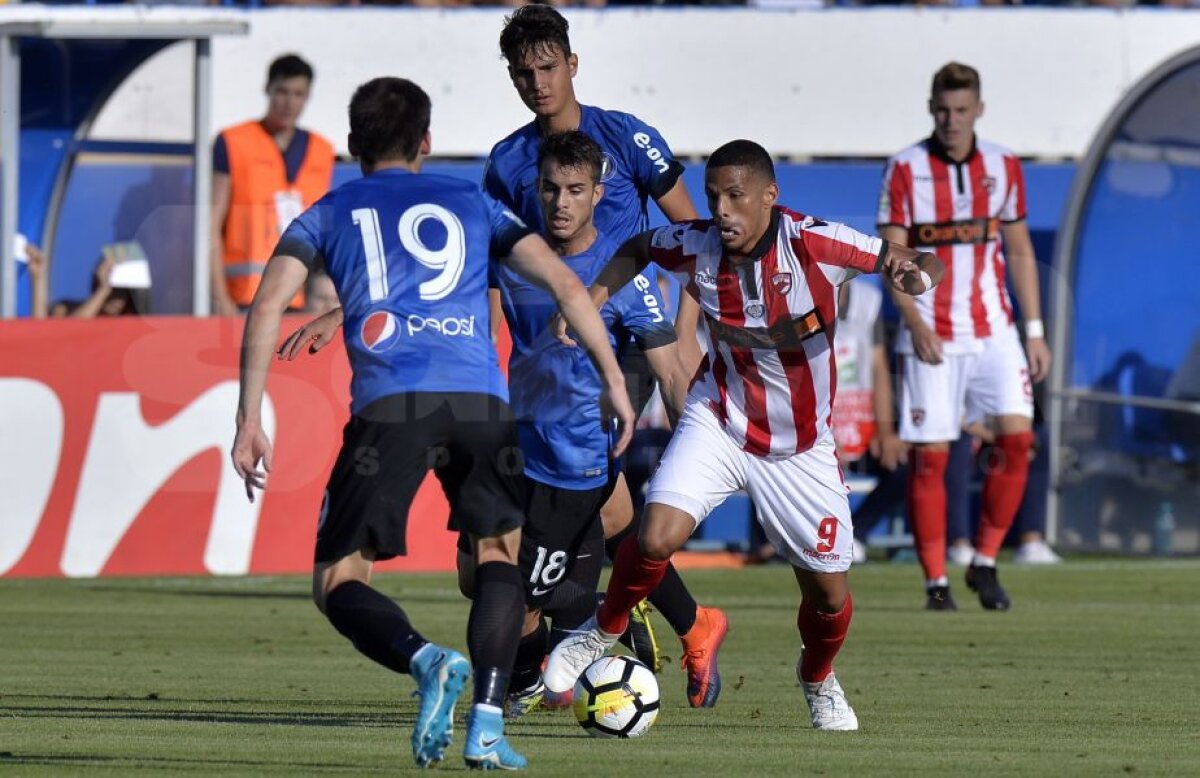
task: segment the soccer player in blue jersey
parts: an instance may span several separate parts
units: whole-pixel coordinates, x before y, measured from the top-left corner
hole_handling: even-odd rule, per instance
[[[618,483],[619,470],[610,456],[610,436],[594,406],[600,378],[580,350],[562,345],[547,328],[557,310],[551,296],[506,268],[497,268],[493,284],[499,291],[512,340],[509,383],[528,480],[527,523],[522,537],[521,566],[526,576],[530,609],[510,683],[509,716],[517,717],[538,704],[543,694],[540,669],[548,648],[546,625],[539,612],[544,610],[554,618],[555,631],[564,632],[579,627],[593,609],[604,550],[600,511]],[[596,230],[593,211],[603,199],[603,152],[597,143],[581,131],[552,134],[540,145],[538,186],[545,238],[583,282],[589,285],[617,248],[617,242]],[[659,290],[653,266],[620,291],[601,310],[614,349],[631,335],[645,354],[651,371],[659,381],[669,409],[676,410],[687,388],[675,348],[677,338]]]
[[[602,381],[601,410],[622,423],[616,453],[626,446],[634,416],[606,332],[577,276],[510,211],[472,186],[451,178],[417,174],[429,149],[430,99],[417,85],[402,79],[378,78],[359,87],[350,104],[350,151],[360,159],[364,177],[332,191],[290,225],[273,254],[249,313],[242,348],[241,389],[232,459],[252,501],[271,467],[272,447],[262,426],[261,405],[282,314],[317,262],[324,263],[344,307],[344,338],[352,369],[351,417],[329,481],[317,531],[313,598],[332,624],[367,657],[396,672],[412,674],[422,698],[412,738],[414,759],[421,767],[441,760],[451,738],[454,703],[465,684],[469,665],[459,653],[430,643],[415,630],[401,607],[368,585],[373,562],[404,554],[407,510],[428,469],[436,471],[450,504],[452,525],[470,534],[476,561],[476,594],[467,627],[476,687],[464,755],[468,766],[519,769],[526,763],[505,741],[501,711],[525,610],[523,580],[516,563],[524,515],[520,455],[502,376],[487,326],[487,276],[494,256],[547,290],[581,334]]]
[[[605,191],[595,207],[595,224],[598,231],[618,244],[648,227],[647,201],[652,198],[670,221],[694,220],[698,216],[681,177],[683,169],[658,131],[631,114],[579,104],[572,85],[579,59],[571,48],[567,21],[554,7],[532,4],[515,10],[506,20],[499,42],[513,85],[535,119],[496,144],[489,155],[483,181],[484,189],[532,225],[541,221],[538,155],[544,138],[555,133],[580,129],[599,144],[605,161],[600,176]],[[699,607],[672,566],[650,600],[665,617],[682,641],[683,663],[688,674],[688,700],[694,708],[715,705],[720,686],[716,657],[729,625],[720,609]],[[634,529],[632,501],[622,476],[602,512],[609,556]],[[637,343],[624,337],[618,345],[635,409],[640,411],[653,393],[653,380]],[[700,355],[694,332],[697,308],[691,299],[683,295],[680,321],[691,322],[691,329],[678,342],[684,365],[699,365]],[[577,615],[581,621],[591,614],[592,603],[580,600]]]

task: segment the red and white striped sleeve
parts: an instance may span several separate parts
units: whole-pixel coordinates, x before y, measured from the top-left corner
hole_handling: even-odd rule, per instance
[[[881,268],[887,242],[877,237],[865,235],[843,224],[806,217],[800,227],[799,238],[810,257],[818,263],[857,271],[861,273],[876,273]]]
[[[1023,220],[1027,217],[1026,190],[1022,166],[1016,155],[1006,154],[1004,160],[1007,185],[1006,197],[998,218],[1003,222],[1014,222]]]
[[[889,226],[897,226],[907,229],[913,224],[911,207],[912,197],[912,173],[910,164],[897,159],[891,159],[886,167],[882,183],[877,212],[877,222],[878,227]]]

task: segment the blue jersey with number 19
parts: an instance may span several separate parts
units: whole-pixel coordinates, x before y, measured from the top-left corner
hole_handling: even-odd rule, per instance
[[[311,268],[321,261],[334,283],[344,311],[344,339],[352,370],[351,411],[356,413],[380,397],[407,392],[482,392],[507,400],[507,389],[490,336],[487,292],[490,260],[508,256],[514,243],[532,232],[510,211],[470,183],[453,178],[389,167],[336,188],[292,222],[285,232],[274,254],[297,257]]]

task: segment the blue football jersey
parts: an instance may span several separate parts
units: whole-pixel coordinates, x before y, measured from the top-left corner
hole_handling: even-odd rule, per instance
[[[496,266],[494,283],[499,289],[512,340],[509,375],[512,410],[517,419],[526,475],[540,482],[566,489],[588,489],[602,486],[609,478],[610,433],[602,427],[598,401],[602,381],[582,348],[562,346],[548,329],[549,321],[558,310],[551,295],[528,282],[506,266]],[[676,336],[660,294],[656,269],[653,265],[617,293],[599,311],[610,332],[610,344],[616,347],[615,328],[632,334],[644,350],[675,342]],[[601,235],[586,252],[562,258],[587,286],[593,282],[617,248],[616,241]]]
[[[580,129],[598,143],[604,153],[602,176],[605,192],[595,211],[594,220],[597,229],[619,243],[648,228],[647,198],[657,199],[671,190],[684,169],[658,131],[630,114],[581,105]],[[484,190],[511,209],[530,226],[542,231],[543,219],[538,190],[537,157],[543,140],[536,122],[531,122],[495,145],[488,157],[483,182]]]
[[[531,232],[516,215],[471,184],[455,178],[391,168],[352,181],[334,189],[289,225],[275,253],[295,256],[312,266],[321,260],[336,287],[344,312],[344,339],[352,371],[351,410],[356,413],[380,397],[407,392],[484,392],[507,400],[507,391],[490,334],[487,289],[492,258],[508,257],[514,244]]]

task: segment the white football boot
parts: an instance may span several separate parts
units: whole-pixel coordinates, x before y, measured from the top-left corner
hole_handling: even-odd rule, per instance
[[[810,712],[814,729],[822,731],[857,731],[858,721],[855,713],[848,703],[845,693],[832,672],[824,681],[817,683],[804,682],[800,677],[800,662],[796,667],[797,677],[801,683]]]
[[[606,654],[616,642],[620,635],[609,635],[600,630],[594,615],[585,622],[574,632],[560,642],[551,652],[546,666],[543,672],[543,679],[546,689],[553,694],[560,694],[572,690],[578,678],[588,666]]]

